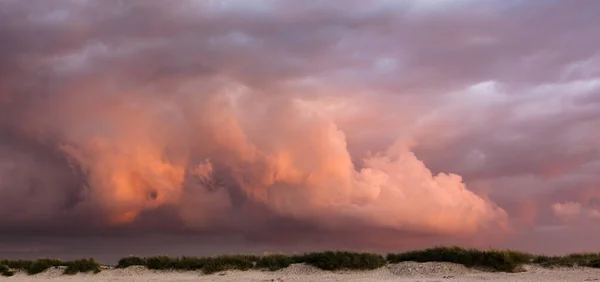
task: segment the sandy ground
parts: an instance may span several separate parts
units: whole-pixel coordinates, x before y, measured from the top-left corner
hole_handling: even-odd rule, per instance
[[[373,271],[340,271],[332,272],[319,270],[310,266],[299,264],[275,272],[265,271],[230,271],[209,275],[203,275],[198,272],[183,272],[151,271],[141,267],[132,267],[125,269],[107,269],[98,274],[80,274],[72,276],[61,275],[62,269],[51,269],[41,274],[30,276],[23,273],[19,273],[12,277],[0,277],[0,281],[420,281],[424,282],[443,281],[600,281],[600,269],[584,268],[576,268],[546,269],[534,266],[526,266],[524,272],[516,273],[496,273],[484,272],[465,268],[461,265],[446,263],[422,263],[404,262],[406,263],[395,264]]]

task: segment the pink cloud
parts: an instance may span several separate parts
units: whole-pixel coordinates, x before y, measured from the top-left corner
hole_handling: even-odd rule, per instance
[[[178,232],[234,234],[274,243],[331,238],[331,234],[353,233],[347,239],[357,245],[396,246],[408,242],[424,246],[438,242],[457,242],[482,245],[527,237],[562,220],[577,222],[598,218],[599,121],[597,47],[595,3],[487,1],[436,4],[416,2],[362,1],[283,5],[267,0],[251,6],[235,0],[218,6],[196,1],[188,6],[132,1],[113,6],[100,1],[16,2],[0,3],[0,42],[0,80],[0,230],[30,234],[34,231],[67,232],[69,224],[78,224],[80,232]],[[266,229],[289,234],[283,239],[274,238]],[[560,12],[565,17],[548,16]]]

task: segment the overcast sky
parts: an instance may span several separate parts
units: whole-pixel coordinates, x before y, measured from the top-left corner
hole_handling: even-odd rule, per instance
[[[599,250],[600,223],[600,36],[600,1],[516,0],[316,0],[312,1],[240,0],[125,1],[111,0],[1,0],[0,9],[0,254],[16,257],[58,256],[62,257],[95,256],[107,261],[129,254],[201,255],[233,252],[296,251],[337,248],[388,252],[447,244],[477,247],[517,248],[525,251],[555,253]]]

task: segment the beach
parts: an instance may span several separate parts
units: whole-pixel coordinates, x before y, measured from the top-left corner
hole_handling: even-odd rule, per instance
[[[404,262],[396,264],[391,264],[379,269],[370,271],[324,271],[308,265],[298,264],[276,271],[264,271],[256,270],[242,271],[236,270],[219,272],[214,274],[205,275],[198,271],[153,271],[141,266],[134,266],[123,269],[116,269],[112,267],[104,267],[100,273],[90,274],[63,275],[63,267],[53,268],[36,275],[30,275],[20,272],[11,277],[0,277],[0,281],[14,281],[18,282],[33,281],[188,281],[420,281],[424,282],[443,281],[600,281],[600,269],[582,267],[556,268],[550,269],[532,265],[527,265],[518,273],[490,272],[467,268],[458,264],[434,262],[421,263],[411,262]]]

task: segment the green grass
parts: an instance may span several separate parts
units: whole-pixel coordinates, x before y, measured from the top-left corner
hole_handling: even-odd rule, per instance
[[[134,256],[130,256],[128,257],[122,258],[118,261],[117,268],[126,268],[130,266],[142,265],[146,265],[146,261],[145,258],[138,257]]]
[[[323,270],[370,270],[380,268],[387,264],[384,257],[378,254],[370,253],[336,252],[328,251],[326,252],[317,252],[304,255],[304,263],[314,266]]]
[[[213,257],[197,258],[191,257],[173,258],[165,256],[156,256],[144,258],[138,257],[128,257],[121,259],[116,267],[123,268],[135,265],[142,265],[154,270],[202,270],[203,273],[208,274],[229,270],[235,270],[264,269],[273,271],[285,268],[295,263],[305,263],[319,268],[325,270],[334,270],[347,269],[360,270],[375,269],[384,266],[386,262],[384,257],[378,254],[364,253],[338,252],[328,251],[330,252],[311,253],[300,255],[271,254],[262,256],[248,255],[226,255]]]
[[[0,264],[0,275],[7,277],[13,276],[14,274],[14,272],[9,269],[9,267],[3,264]]]
[[[490,271],[515,272],[519,271],[524,264],[534,264],[549,268],[581,266],[600,268],[600,253],[589,253],[571,254],[563,256],[542,256],[508,250],[481,250],[456,247],[438,247],[422,250],[393,254],[388,254],[386,258],[380,254],[336,251],[314,252],[300,255],[270,254],[261,256],[251,255],[227,255],[211,257],[174,257],[163,256],[141,257],[127,257],[120,259],[116,267],[121,268],[137,265],[157,270],[202,271],[205,275],[230,270],[242,270],[259,269],[273,271],[285,268],[295,263],[302,263],[316,267],[323,270],[370,270],[380,268],[388,264],[410,261],[421,262],[447,262],[461,264],[467,267]],[[52,267],[65,266],[64,274],[86,273],[90,272],[97,273],[101,270],[100,264],[92,258],[69,261],[62,261],[58,259],[18,260],[0,260],[0,275],[9,276],[13,275],[15,271],[23,271],[31,275],[40,273]]]
[[[508,250],[493,250],[483,251],[475,249],[468,249],[457,247],[439,247],[422,250],[408,252],[397,254],[388,254],[387,259],[388,263],[397,263],[405,261],[428,262],[448,262],[460,264],[470,267],[474,267],[493,271],[514,272],[518,270],[520,266],[534,260],[535,256],[530,254]]]
[[[64,273],[67,274],[75,274],[81,272],[92,272],[96,273],[100,272],[100,264],[93,259],[80,259],[72,261],[63,261],[59,259],[40,258],[36,260],[0,260],[0,274],[6,276],[10,273],[14,274],[14,270],[20,270],[25,272],[29,275],[33,275],[41,273],[51,268],[61,266],[66,266]]]
[[[144,258],[136,257],[128,257],[121,259],[118,263],[117,268],[123,268],[135,265],[142,265],[154,270],[180,270],[189,271],[202,270],[203,272],[208,274],[228,270],[245,270],[252,269],[261,259],[260,257],[252,255],[223,255],[225,256],[209,257],[187,257],[175,258],[164,256],[156,256]]]
[[[24,270],[30,267],[30,265],[35,261],[28,260],[24,260],[18,259],[16,260],[0,260],[0,264],[7,266],[8,268],[15,269],[19,269]]]
[[[600,268],[600,254],[596,253],[577,253],[564,256],[537,256],[533,262],[544,267],[552,268],[557,267],[567,267],[582,266],[589,267]]]
[[[27,274],[32,275],[40,273],[45,271],[50,268],[59,266],[64,265],[62,261],[58,259],[47,259],[43,258],[33,261],[28,266],[28,267],[24,269],[27,273]]]
[[[178,262],[178,270],[192,271],[201,270],[204,266],[206,264],[207,258],[197,257],[181,257]]]
[[[255,264],[259,261],[259,257],[252,255],[225,255],[206,259],[202,268],[202,271],[206,274],[210,274],[227,270],[241,270],[245,271],[253,268]]]
[[[167,256],[152,256],[154,257],[149,257],[145,259],[146,263],[145,265],[150,269],[155,270],[157,270],[178,269],[179,259],[177,258],[171,258]]]
[[[294,257],[281,254],[268,254],[270,255],[265,255],[259,258],[257,262],[255,267],[261,269],[266,269],[272,271],[274,271],[285,268],[289,266],[294,263],[297,263],[299,259]]]
[[[64,274],[68,274],[71,275],[79,273],[87,273],[89,272],[98,273],[101,271],[100,268],[100,264],[92,258],[87,258],[89,259],[80,259],[72,261],[66,263],[67,268],[65,269]]]

